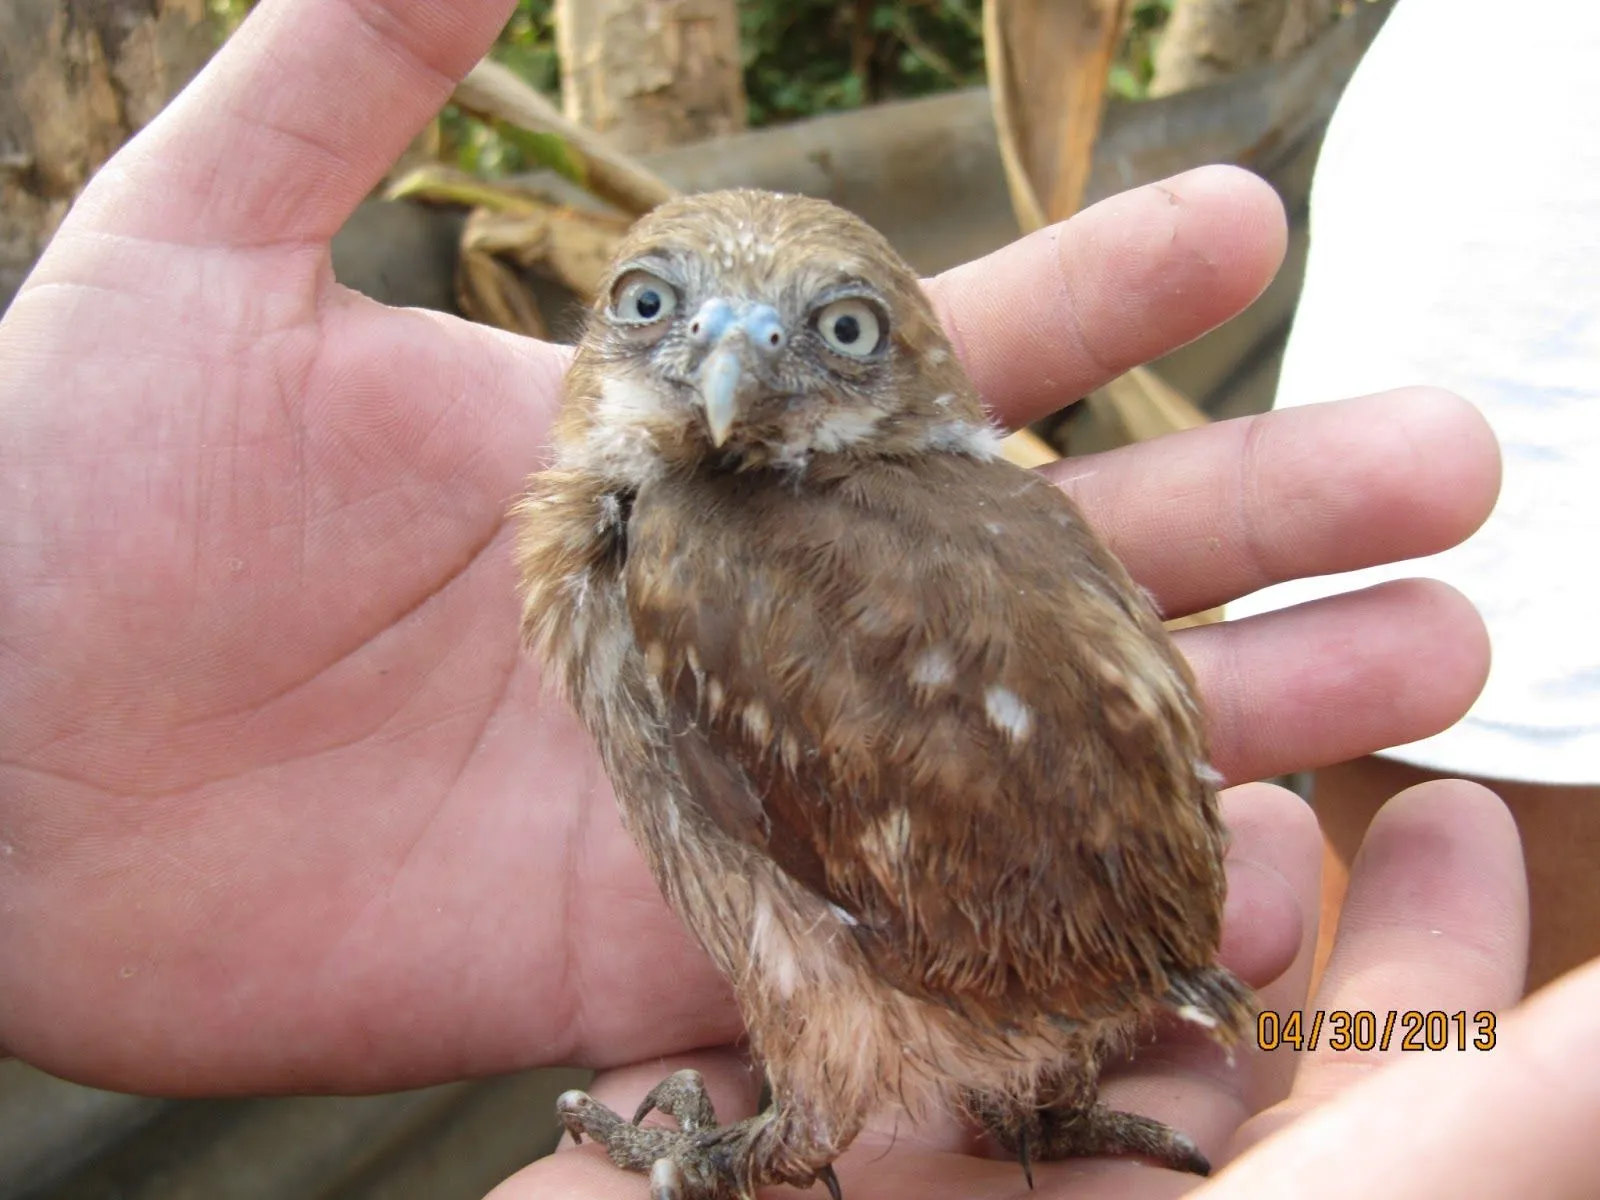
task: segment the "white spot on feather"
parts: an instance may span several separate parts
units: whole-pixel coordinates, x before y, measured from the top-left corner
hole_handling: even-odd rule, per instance
[[[1205,1030],[1213,1030],[1217,1028],[1219,1023],[1217,1018],[1213,1015],[1204,1011],[1196,1006],[1185,1004],[1176,1009],[1176,1014],[1180,1020],[1196,1025]]]
[[[580,615],[585,608],[589,597],[592,580],[588,569],[581,569],[563,577],[563,588],[571,598],[574,607]]]
[[[771,732],[771,720],[768,711],[759,701],[753,701],[746,706],[743,716],[745,728],[751,739],[759,743],[766,743]]]
[[[830,904],[829,909],[832,915],[840,922],[848,927],[857,927],[860,923],[852,914],[835,904]]]
[[[625,664],[636,651],[632,633],[625,624],[602,621],[593,637],[588,640],[588,658],[591,686],[597,693],[612,693],[616,688]]]
[[[894,811],[883,823],[886,842],[903,855],[910,849],[911,821],[909,810],[903,807]]]
[[[780,918],[775,914],[772,901],[765,888],[757,888],[750,937],[751,956],[762,964],[768,977],[781,997],[787,999],[792,996],[800,980],[801,967],[793,940]]]
[[[931,426],[923,439],[925,448],[936,451],[963,454],[981,461],[990,461],[1000,458],[1002,454],[1001,445],[1005,436],[1002,431],[991,425],[957,420]]]
[[[646,662],[652,674],[659,677],[666,671],[667,657],[666,649],[663,643],[653,641],[648,644],[645,649]]]
[[[991,724],[1006,735],[1014,743],[1019,744],[1027,740],[1033,730],[1033,712],[1012,690],[999,685],[991,685],[984,692],[985,711]]]
[[[903,860],[909,854],[911,834],[911,820],[909,811],[902,806],[871,826],[858,838],[863,851],[880,856],[892,862]]]
[[[914,663],[910,675],[910,680],[913,686],[931,688],[945,686],[953,682],[956,672],[955,662],[949,650],[943,647],[933,647],[919,656]]]

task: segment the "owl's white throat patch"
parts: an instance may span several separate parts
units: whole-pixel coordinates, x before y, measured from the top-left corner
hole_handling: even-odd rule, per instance
[[[677,403],[672,395],[654,384],[631,376],[607,376],[602,382],[594,416],[582,441],[564,448],[561,465],[588,470],[637,488],[662,474],[663,464],[652,428],[671,419]]]
[[[836,453],[868,440],[875,434],[885,415],[881,408],[869,407],[829,409],[818,420],[784,442],[773,459],[776,465],[804,469],[813,453]]]

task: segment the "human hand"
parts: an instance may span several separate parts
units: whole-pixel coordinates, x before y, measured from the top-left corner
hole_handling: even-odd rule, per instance
[[[560,350],[434,314],[384,309],[334,283],[327,240],[488,44],[509,4],[414,5],[392,0],[267,0],[197,82],[94,180],[0,326],[0,925],[0,1043],[51,1071],[101,1085],[156,1092],[392,1087],[540,1062],[628,1063],[733,1039],[737,1018],[723,983],[687,944],[620,829],[590,745],[519,652],[505,509],[540,458],[565,359]],[[1474,529],[1492,503],[1498,460],[1482,420],[1452,397],[1416,391],[1217,426],[1054,470],[1170,614],[1198,610],[1281,578],[1438,551]],[[1125,195],[930,285],[975,381],[1004,420],[1028,420],[1227,318],[1263,288],[1283,253],[1282,215],[1269,189],[1241,172],[1212,168]],[[1410,582],[1183,636],[1213,719],[1217,766],[1235,781],[1348,757],[1441,729],[1463,711],[1481,683],[1487,654],[1477,616],[1448,588]],[[1268,958],[1296,916],[1272,888],[1233,937],[1244,960]]]
[[[1191,1033],[1172,1031],[1107,1080],[1105,1094],[1112,1106],[1150,1114],[1194,1135],[1219,1169],[1210,1182],[1130,1160],[1100,1159],[1035,1165],[1031,1192],[1015,1161],[1002,1161],[966,1126],[952,1120],[899,1128],[892,1117],[865,1133],[836,1165],[845,1195],[861,1200],[1012,1197],[1149,1200],[1186,1194],[1213,1200],[1303,1197],[1594,1196],[1600,1186],[1590,1135],[1600,1116],[1592,1063],[1600,1048],[1600,963],[1592,964],[1517,1009],[1527,946],[1526,892],[1516,828],[1499,799],[1474,784],[1447,780],[1419,785],[1394,799],[1373,824],[1354,869],[1332,961],[1309,1003],[1307,988],[1317,937],[1320,842],[1309,808],[1292,795],[1262,784],[1238,788],[1223,797],[1235,842],[1230,864],[1235,880],[1252,877],[1294,897],[1305,920],[1293,966],[1261,992],[1261,1007],[1280,1014],[1304,1008],[1307,1032],[1315,1010],[1384,1013],[1414,1010],[1496,1014],[1493,1049],[1473,1049],[1444,1051],[1403,1052],[1400,1024],[1386,1053],[1334,1052],[1326,1022],[1316,1051],[1243,1049],[1232,1062]],[[759,1082],[735,1053],[720,1050],[603,1072],[590,1092],[625,1113],[669,1070],[693,1065],[705,1074],[725,1118],[753,1112]],[[643,1194],[643,1181],[623,1175],[592,1145],[539,1161],[494,1191],[491,1200],[558,1195],[579,1199]],[[1267,962],[1239,963],[1237,943],[1224,946],[1224,958],[1258,974]],[[1491,1026],[1468,1021],[1469,1041]],[[803,1194],[774,1188],[762,1197]]]

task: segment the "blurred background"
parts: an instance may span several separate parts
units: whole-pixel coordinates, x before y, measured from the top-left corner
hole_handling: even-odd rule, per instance
[[[334,241],[334,267],[341,281],[387,303],[428,306],[536,336],[567,339],[628,222],[675,192],[745,184],[822,195],[874,222],[919,270],[936,273],[1110,194],[1210,161],[1244,164],[1276,186],[1292,219],[1289,258],[1277,281],[1246,313],[1216,332],[1085,397],[1062,396],[1063,410],[1008,443],[1010,456],[1030,465],[1269,408],[1304,263],[1306,198],[1326,118],[1394,0],[521,0],[498,43]],[[344,1200],[473,1200],[555,1143],[554,1096],[586,1078],[581,1071],[537,1071],[386,1096],[173,1101],[97,1092],[0,1062],[0,1200]],[[251,0],[0,0],[0,308],[2,312],[85,181],[247,22]]]

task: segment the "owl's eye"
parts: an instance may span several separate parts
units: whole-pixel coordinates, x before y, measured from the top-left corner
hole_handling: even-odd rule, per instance
[[[613,290],[612,314],[623,323],[643,326],[656,324],[670,318],[677,309],[677,295],[673,286],[647,271],[632,271],[622,277]]]
[[[880,349],[883,332],[883,324],[876,309],[866,301],[859,299],[842,299],[829,304],[821,309],[816,320],[817,329],[829,349],[842,356],[860,359],[871,357]]]

